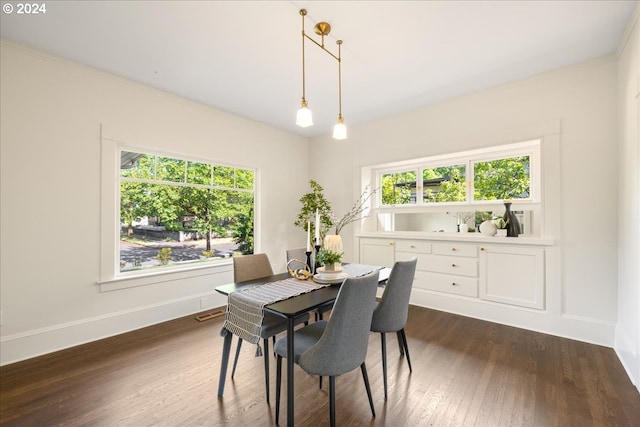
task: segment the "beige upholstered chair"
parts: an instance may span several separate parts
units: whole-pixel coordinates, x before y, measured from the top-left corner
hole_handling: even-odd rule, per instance
[[[256,254],[233,257],[234,265],[234,282],[244,282],[265,277],[274,276],[273,271],[267,254],[262,253]],[[261,336],[263,340],[264,349],[263,353],[264,357],[265,376],[266,398],[267,403],[269,403],[269,338],[272,338],[275,345],[275,335],[287,330],[287,319],[265,312],[262,325]],[[240,338],[238,342],[231,377],[233,378],[235,373],[242,342]],[[296,325],[304,323],[308,323],[309,317],[308,312],[295,318],[294,323]]]

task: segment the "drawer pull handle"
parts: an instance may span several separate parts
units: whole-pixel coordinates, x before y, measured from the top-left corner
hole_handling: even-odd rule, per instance
[[[452,251],[456,251],[457,250],[454,246],[454,248],[452,248]]]
[[[416,248],[416,246],[414,245],[410,245],[411,248]]]
[[[457,265],[456,264],[452,264],[452,267],[457,267]]]
[[[456,286],[457,284],[458,283],[452,282],[452,286]]]
[[[480,248],[481,251],[485,251],[485,248],[483,247]]]
[[[389,242],[389,245],[392,246],[395,244],[393,242]]]

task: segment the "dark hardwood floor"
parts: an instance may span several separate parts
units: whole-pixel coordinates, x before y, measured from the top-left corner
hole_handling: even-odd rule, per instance
[[[384,402],[379,335],[371,333],[367,364],[377,416],[372,419],[359,369],[336,379],[337,425],[348,426],[640,426],[640,395],[631,383],[612,349],[412,306],[406,331],[414,370],[410,375],[405,359],[399,356],[394,334],[389,334],[387,340],[389,367],[389,399]],[[216,399],[222,341],[219,335],[223,317],[199,323],[191,316],[7,366],[0,367],[0,424],[6,426],[274,426],[275,396],[275,358],[272,358],[271,381],[272,405],[266,404],[263,380],[263,363],[250,345],[244,345],[234,381],[228,379],[224,399]],[[317,379],[296,368],[296,426],[328,426],[329,422],[327,389],[319,390]],[[286,425],[286,400],[283,396],[281,425]]]

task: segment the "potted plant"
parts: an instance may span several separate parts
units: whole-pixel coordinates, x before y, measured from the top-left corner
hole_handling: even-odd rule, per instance
[[[494,223],[497,228],[496,236],[499,237],[505,237],[507,236],[507,232],[508,220],[505,221],[504,218],[498,218],[494,220]]]
[[[325,271],[331,271],[335,270],[336,264],[341,264],[343,253],[333,251],[322,248],[318,253],[316,258],[317,262],[321,264],[325,267]]]
[[[311,188],[311,192],[303,195],[299,200],[302,206],[294,225],[307,231],[309,236],[315,236],[315,223],[314,218],[317,211],[320,219],[319,233],[320,237],[320,242],[307,242],[320,245],[326,232],[333,224],[331,216],[331,204],[325,197],[323,193],[323,187],[319,185],[316,181],[310,180],[309,184]]]

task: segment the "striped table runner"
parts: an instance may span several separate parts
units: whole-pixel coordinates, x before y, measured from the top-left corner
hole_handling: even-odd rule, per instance
[[[259,343],[264,315],[263,307],[272,303],[328,286],[327,284],[319,284],[312,281],[303,281],[290,278],[284,280],[268,283],[244,290],[237,291],[229,294],[227,311],[223,328],[244,340],[254,344]]]

